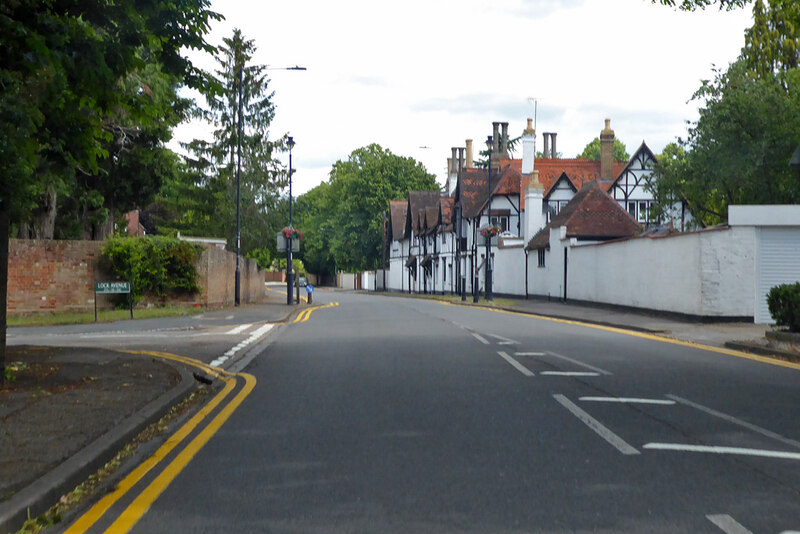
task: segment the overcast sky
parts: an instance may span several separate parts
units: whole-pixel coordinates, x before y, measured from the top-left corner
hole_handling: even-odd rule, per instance
[[[348,0],[212,1],[212,8],[227,18],[213,26],[209,41],[217,45],[237,27],[259,47],[254,61],[271,67],[304,66],[307,72],[275,70],[270,73],[277,111],[271,130],[273,139],[287,132],[295,138],[293,193],[300,194],[327,180],[332,164],[360,147],[376,142],[398,155],[416,158],[444,184],[450,147],[465,146],[465,138],[481,145],[492,132],[492,121],[509,122],[510,136],[519,136],[535,110],[531,98],[538,101],[537,132],[557,132],[557,149],[566,157],[575,157],[603,129],[605,117],[631,154],[644,140],[657,155],[671,141],[686,134],[686,121],[697,118],[697,102],[688,102],[702,79],[712,78],[712,66],[725,67],[738,56],[752,17],[751,10],[681,12],[642,0],[406,0],[395,2]],[[176,137],[183,140],[202,135],[195,124],[179,128]],[[214,67],[208,58],[193,56],[198,66]],[[537,149],[542,150],[542,135],[537,135]]]

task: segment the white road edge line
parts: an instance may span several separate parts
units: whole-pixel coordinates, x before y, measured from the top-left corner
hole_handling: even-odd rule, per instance
[[[515,352],[514,355],[517,356],[543,356],[546,354],[543,352]]]
[[[660,450],[684,452],[694,452],[718,454],[728,454],[792,460],[800,460],[800,453],[770,450],[744,448],[719,446],[709,446],[674,443],[647,443],[641,448],[651,450]]]
[[[471,335],[475,337],[477,339],[482,343],[489,346],[490,342],[480,335],[474,332],[471,332]]]
[[[599,376],[599,373],[595,372],[580,372],[558,371],[542,371],[539,375],[557,376],[574,377],[578,377]]]
[[[613,397],[593,397],[589,396],[587,397],[580,397],[578,400],[588,402],[604,402],[621,403],[642,404],[665,405],[673,405],[677,403],[672,400],[653,399],[635,398]]]
[[[499,350],[498,354],[517,370],[524,375],[530,377],[535,376],[533,372],[528,369],[516,360],[504,352],[500,351]]]
[[[554,394],[552,397],[596,433],[623,454],[628,455],[634,455],[641,453],[595,419],[590,415],[561,394]]]
[[[753,534],[752,532],[740,524],[727,514],[711,514],[706,516],[707,519],[727,534]]]
[[[546,354],[572,363],[579,366],[589,369],[603,375],[608,376],[613,374],[610,372],[580,361],[551,351],[547,351]]]
[[[800,442],[786,437],[748,422],[742,420],[688,400],[675,395],[668,394],[666,397],[699,410],[708,414],[738,425],[760,434],[796,448],[800,449]]]
[[[252,324],[242,324],[226,332],[225,333],[225,334],[230,335],[238,334],[252,326]]]

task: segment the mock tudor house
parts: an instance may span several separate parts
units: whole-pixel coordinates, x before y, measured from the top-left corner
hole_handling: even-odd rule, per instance
[[[474,167],[472,141],[467,139],[465,148],[453,148],[448,163],[448,177],[444,192],[410,192],[407,203],[391,202],[389,290],[428,293],[484,293],[487,267],[492,270],[493,293],[515,295],[563,293],[563,288],[555,290],[542,280],[548,272],[547,257],[554,254],[551,247],[538,248],[530,243],[539,231],[554,221],[563,221],[558,216],[573,200],[589,197],[578,210],[586,220],[596,218],[601,227],[611,214],[618,219],[626,212],[629,233],[597,233],[593,241],[579,230],[567,243],[596,241],[632,235],[648,224],[653,197],[648,187],[656,158],[644,142],[627,163],[613,161],[614,133],[607,118],[601,137],[601,161],[557,158],[556,133],[544,133],[543,158],[535,159],[535,132],[530,118],[522,136],[522,159],[510,159],[508,151],[508,123],[494,122],[491,140],[491,169]],[[489,226],[499,226],[501,235],[492,240],[490,256],[481,229]],[[686,210],[674,210],[683,218],[675,226],[683,229]],[[588,186],[592,193],[578,196]],[[544,268],[539,261],[540,255],[544,256]],[[608,203],[616,203],[613,213]]]

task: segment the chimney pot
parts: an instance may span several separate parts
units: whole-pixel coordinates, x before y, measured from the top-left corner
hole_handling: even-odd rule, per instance
[[[557,156],[556,143],[556,138],[557,134],[555,133],[551,133],[551,144],[552,158],[555,159],[559,156]]]
[[[468,138],[465,142],[466,146],[466,169],[473,169],[473,140]]]

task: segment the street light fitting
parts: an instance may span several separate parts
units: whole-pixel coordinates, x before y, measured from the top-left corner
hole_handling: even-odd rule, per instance
[[[494,136],[490,135],[487,137],[486,144],[487,148],[491,151],[493,148],[493,137]]]
[[[288,136],[287,143],[288,148],[291,150],[295,145],[295,143],[292,136]]]

